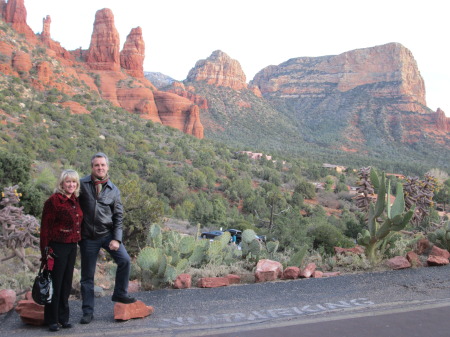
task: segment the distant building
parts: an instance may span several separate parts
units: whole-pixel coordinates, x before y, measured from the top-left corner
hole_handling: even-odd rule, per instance
[[[250,159],[257,160],[261,159],[264,156],[266,160],[272,160],[272,156],[265,155],[262,153],[256,153],[249,151],[239,151],[236,153],[242,154],[246,154]]]
[[[325,190],[325,183],[319,182],[312,182],[311,184],[315,187],[315,191],[318,192],[321,190]]]
[[[341,173],[345,171],[346,171],[346,167],[338,165],[328,164],[329,163],[325,163],[321,166],[324,168],[335,170],[336,172]]]

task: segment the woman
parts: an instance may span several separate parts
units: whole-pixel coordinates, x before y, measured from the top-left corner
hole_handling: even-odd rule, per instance
[[[47,260],[53,284],[53,294],[51,303],[45,305],[44,314],[44,320],[48,325],[50,331],[57,331],[61,328],[70,328],[73,326],[69,322],[69,304],[68,300],[72,286],[73,272],[76,258],[77,248],[77,244],[81,239],[81,232],[80,228],[82,220],[83,214],[78,201],[80,186],[79,176],[77,172],[73,170],[64,170],[61,175],[58,181],[57,187],[54,192],[44,204],[41,226],[40,241],[40,247],[43,260]]]

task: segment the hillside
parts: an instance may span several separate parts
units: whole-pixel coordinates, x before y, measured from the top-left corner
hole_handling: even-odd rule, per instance
[[[270,66],[261,70],[248,85],[239,64],[220,51],[216,51],[207,59],[198,61],[184,82],[182,89],[174,84],[166,89],[180,94],[185,90],[189,95],[203,97],[206,104],[201,109],[201,116],[207,137],[233,144],[239,143],[254,149],[279,152],[287,156],[300,156],[328,162],[342,163],[353,166],[360,166],[369,163],[391,171],[419,174],[432,167],[448,170],[450,157],[449,120],[441,110],[434,112],[426,107],[425,96],[425,85],[412,54],[400,44],[392,43],[386,45],[351,51],[335,56],[291,59],[277,66]]]

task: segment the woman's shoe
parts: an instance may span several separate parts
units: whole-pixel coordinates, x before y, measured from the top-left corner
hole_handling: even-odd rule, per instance
[[[51,331],[55,331],[53,332],[58,331],[60,330],[60,329],[59,325],[55,323],[56,324],[49,324],[49,330]]]

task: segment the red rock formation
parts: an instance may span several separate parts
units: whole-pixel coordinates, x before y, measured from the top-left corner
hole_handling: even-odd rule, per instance
[[[36,42],[37,40],[36,36],[26,22],[27,12],[24,4],[24,0],[9,0],[7,4],[2,3],[3,11],[3,15],[4,21],[11,24],[12,28],[16,30],[19,34],[24,34],[26,38],[29,42]]]
[[[200,121],[199,112],[199,108],[187,99],[172,93],[163,92],[159,91],[155,91],[154,94],[156,104],[162,124],[174,127],[188,134],[191,134],[198,138],[202,139],[204,135],[203,125]]]
[[[232,59],[226,54],[219,50],[215,50],[208,59],[198,61],[193,69],[191,69],[187,77],[186,81],[204,81],[211,85],[229,87],[235,90],[247,89],[246,77],[238,61]]]
[[[149,88],[143,87],[137,88],[118,88],[116,94],[117,92],[117,99],[121,107],[128,111],[139,114],[142,118],[151,120],[155,122],[162,123],[158,113],[158,109],[155,103],[153,92]]]
[[[208,109],[208,104],[207,99],[201,96],[195,94],[195,89],[193,86],[189,86],[186,88],[182,82],[178,82],[176,81],[172,83],[172,88],[166,91],[174,93],[182,97],[184,97],[188,99],[195,104],[199,106],[200,109]]]
[[[450,131],[450,118],[447,118],[444,111],[439,108],[438,108],[436,112],[436,126],[437,130],[441,131],[446,132]]]
[[[4,13],[6,6],[6,0],[0,0],[0,13],[3,19],[4,19]]]
[[[52,40],[50,31],[51,23],[51,18],[48,14],[43,20],[43,29],[41,34],[40,39],[43,44],[51,50],[47,50],[47,54],[52,57],[60,57],[66,60],[71,61],[75,60],[74,56],[68,51],[60,45],[60,43]]]
[[[44,85],[49,85],[51,82],[51,78],[53,74],[52,68],[48,62],[45,61],[40,63],[36,66],[37,70],[37,75],[40,83]]]
[[[49,39],[51,38],[50,31],[51,18],[48,14],[43,20],[43,29],[41,35],[42,40]]]
[[[257,86],[253,85],[249,85],[248,88],[248,89],[254,93],[257,97],[262,98],[262,94],[260,90]]]
[[[126,41],[120,54],[120,63],[121,67],[127,71],[129,75],[138,78],[144,78],[143,64],[145,56],[145,44],[142,35],[142,29],[139,27],[132,29],[130,33],[127,37]]]
[[[105,8],[96,12],[93,32],[89,49],[86,56],[86,61],[89,67],[94,70],[105,70],[120,71],[120,58],[119,47],[120,39],[119,34],[114,24],[114,15],[110,9]]]
[[[289,60],[277,66],[269,66],[259,72],[251,82],[259,87],[262,93],[278,93],[284,95],[307,97],[321,97],[333,91],[344,92],[363,86],[367,86],[374,96],[390,98],[397,97],[399,102],[398,109],[404,111],[426,113],[423,107],[426,105],[424,83],[412,54],[409,50],[398,43],[389,43],[389,44],[368,48],[349,51],[336,56],[310,57],[302,57]],[[373,84],[383,84],[376,87],[368,87]]]
[[[90,112],[84,107],[77,102],[71,101],[68,101],[61,103],[61,106],[69,108],[71,114],[89,114]]]
[[[31,58],[29,54],[21,51],[16,51],[13,55],[12,61],[12,65],[15,70],[20,73],[27,73],[32,69],[32,65]]]
[[[16,31],[25,34],[27,41],[41,42],[46,48],[45,53],[56,60],[63,71],[53,72],[53,63],[45,62],[36,62],[37,77],[32,76],[31,82],[36,89],[41,90],[53,87],[64,93],[71,95],[75,94],[74,90],[70,84],[73,79],[83,82],[91,89],[101,94],[102,98],[106,99],[132,113],[138,114],[143,118],[174,127],[199,138],[203,138],[203,127],[200,121],[199,108],[193,104],[188,99],[172,94],[159,94],[162,113],[157,107],[153,93],[156,89],[151,82],[144,77],[143,64],[145,53],[145,47],[141,27],[133,28],[128,36],[121,54],[119,50],[119,35],[114,24],[114,17],[112,11],[106,8],[96,12],[89,50],[85,51],[80,49],[70,52],[51,39],[51,16],[46,16],[43,20],[43,28],[39,41],[34,34],[26,24],[26,11],[23,0],[11,0],[6,4],[5,0],[0,0],[0,8],[5,21],[11,24]],[[31,55],[19,50],[10,40],[0,39],[0,52],[6,56],[0,66],[0,72],[14,76],[29,77],[33,64]],[[90,113],[86,109],[76,102],[65,102],[66,106],[74,113]],[[6,32],[0,31],[0,37]],[[80,63],[76,60],[86,60]],[[201,97],[196,99],[201,103]],[[122,72],[121,65],[126,72]]]

